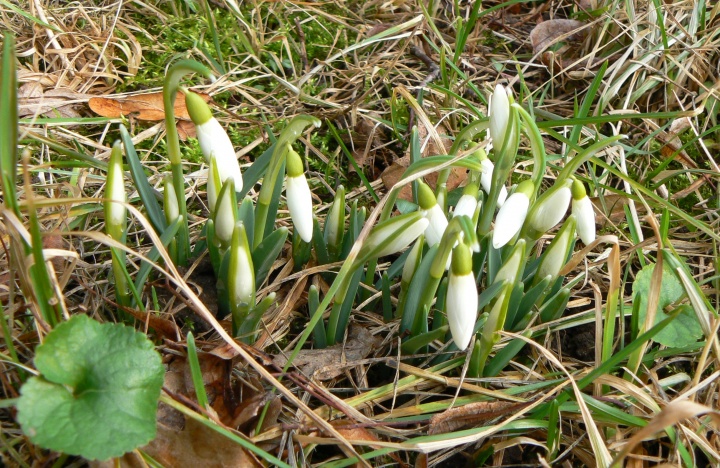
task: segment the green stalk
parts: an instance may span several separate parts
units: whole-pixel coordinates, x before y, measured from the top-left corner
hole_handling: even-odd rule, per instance
[[[170,67],[166,75],[163,88],[163,100],[165,117],[167,149],[172,171],[172,181],[177,196],[179,212],[184,221],[178,232],[177,239],[177,256],[173,259],[177,265],[185,265],[190,254],[189,228],[187,221],[187,207],[185,197],[185,188],[179,139],[175,123],[174,105],[179,87],[180,82],[185,75],[192,73],[199,73],[207,77],[211,76],[210,70],[202,64],[192,60],[181,60]]]
[[[17,123],[18,119],[16,69],[15,54],[15,44],[14,35],[5,32],[0,74],[0,111],[3,121],[0,125],[0,186],[4,195],[3,199],[6,206],[20,218],[20,214],[16,193],[17,155]]]

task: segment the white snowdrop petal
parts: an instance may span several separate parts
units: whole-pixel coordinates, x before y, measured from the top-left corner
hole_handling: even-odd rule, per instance
[[[447,317],[452,337],[454,342],[460,350],[465,350],[469,345],[473,335],[475,321],[477,316],[478,298],[477,290],[474,278],[472,274],[460,275],[455,275],[451,273],[449,277],[446,303]]]
[[[439,243],[448,225],[448,220],[439,205],[435,204],[433,207],[425,211],[425,217],[428,219],[429,223],[425,231],[425,236],[429,246],[431,247]]]
[[[303,241],[308,242],[312,241],[313,225],[312,200],[311,193],[305,176],[303,174],[296,177],[288,177],[286,183],[286,198],[292,221],[295,228]]]
[[[233,178],[236,192],[242,191],[243,183],[240,167],[231,140],[219,122],[214,118],[212,118],[204,123],[196,126],[197,138],[204,156],[208,162],[213,155],[215,156],[219,174],[222,182],[229,178]]]
[[[570,187],[561,187],[554,192],[551,196],[545,199],[533,216],[531,227],[539,232],[544,233],[556,226],[564,217],[568,209],[572,197]]]
[[[380,257],[398,252],[404,249],[424,232],[425,232],[429,223],[428,219],[424,218],[420,218],[408,225],[407,228],[400,227],[401,233],[390,240],[379,250],[376,256]],[[378,244],[387,241],[394,232],[382,232],[380,236],[376,239]]]
[[[584,244],[588,245],[594,241],[596,237],[596,230],[595,215],[592,203],[588,196],[586,196],[578,200],[573,199],[572,204],[572,214],[577,218],[577,224],[576,228],[578,235]]]
[[[494,147],[499,151],[503,144],[508,124],[510,111],[510,103],[504,86],[498,84],[493,93],[490,108],[489,128]]]
[[[521,229],[527,215],[529,204],[529,198],[523,193],[517,192],[508,197],[500,209],[496,217],[492,240],[493,246],[497,249],[502,247],[508,243]]]
[[[453,218],[462,215],[467,216],[472,219],[475,213],[478,203],[477,199],[471,195],[466,194],[462,195],[455,207],[453,214]]]

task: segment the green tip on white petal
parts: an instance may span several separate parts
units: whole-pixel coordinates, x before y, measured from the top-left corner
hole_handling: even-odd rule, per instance
[[[197,94],[190,91],[186,91],[185,96],[186,106],[191,119],[195,125],[200,125],[209,121],[213,116],[210,108],[200,95]]]
[[[572,191],[572,196],[573,200],[580,200],[586,196],[586,191],[583,183],[576,179],[573,182],[571,189]]]
[[[437,200],[432,190],[428,185],[421,181],[418,181],[418,199],[419,205],[423,210],[427,210],[431,208],[437,204]]]
[[[463,190],[463,195],[470,195],[476,197],[478,193],[479,189],[477,185],[473,183],[469,183],[471,184],[466,185]]]
[[[469,274],[472,272],[472,255],[469,247],[465,243],[460,243],[453,249],[452,262],[451,268],[454,275],[461,276]]]
[[[534,183],[530,180],[526,180],[520,183],[519,183],[514,193],[522,193],[528,197],[528,198],[532,198],[535,188]]]
[[[286,158],[286,173],[288,176],[293,178],[298,177],[304,174],[304,168],[303,164],[302,159],[299,154],[295,151],[288,144],[288,148]]]

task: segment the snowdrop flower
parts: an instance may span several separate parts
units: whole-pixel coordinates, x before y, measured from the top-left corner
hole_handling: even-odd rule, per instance
[[[428,218],[423,217],[422,212],[416,211],[385,220],[374,227],[364,244],[361,252],[358,258],[364,259],[377,258],[399,252],[403,250],[419,237],[426,229],[429,224]]]
[[[491,101],[489,112],[490,121],[489,122],[489,130],[493,145],[498,151],[501,150],[505,139],[510,113],[510,102],[506,88],[502,85],[498,84],[495,88]]]
[[[336,249],[342,241],[345,218],[345,203],[346,205],[345,190],[341,184],[337,190],[332,204],[326,218],[324,232],[324,240],[327,245]]]
[[[231,242],[237,219],[237,204],[233,179],[228,179],[221,188],[212,218],[214,223],[215,235],[217,239],[223,247],[228,246]]]
[[[304,171],[302,160],[297,152],[290,147],[288,147],[286,159],[286,198],[290,215],[296,230],[301,239],[306,243],[312,241],[313,229],[312,197]]]
[[[418,184],[418,197],[421,213],[428,219],[429,223],[425,231],[425,236],[429,246],[431,247],[439,243],[442,238],[444,232],[448,225],[448,221],[434,194],[428,185],[420,181]]]
[[[478,201],[477,197],[478,189],[476,185],[471,183],[464,188],[463,193],[455,207],[453,213],[453,218],[462,215],[468,216],[472,220],[474,218],[478,205]]]
[[[231,177],[234,181],[235,191],[240,192],[243,187],[243,182],[240,167],[231,141],[227,134],[220,124],[212,115],[210,108],[199,95],[188,91],[186,95],[186,103],[189,114],[196,128],[197,138],[204,156],[208,162],[215,156],[222,183]]]
[[[494,166],[493,162],[486,156],[481,161],[481,166],[482,170],[480,183],[483,189],[489,195],[492,185]],[[498,195],[497,206],[501,207],[507,199],[507,188],[503,184]]]
[[[538,198],[531,211],[528,218],[528,225],[530,229],[535,231],[533,234],[538,237],[556,226],[564,217],[568,209],[571,198],[571,186],[573,182],[570,178],[559,184],[555,185]]]
[[[172,180],[172,176],[168,174],[163,178],[164,192],[164,209],[166,221],[169,224],[173,223],[178,217],[180,215],[177,197]]]
[[[237,222],[234,227],[230,249],[230,258],[229,262],[227,284],[230,301],[233,307],[237,307],[244,304],[252,304],[255,291],[255,286],[254,269],[248,243],[246,231],[242,222]]]
[[[540,262],[535,279],[536,283],[549,275],[552,279],[557,278],[561,269],[565,264],[572,245],[575,233],[576,221],[575,216],[570,215],[544,253]]]
[[[506,201],[500,209],[496,217],[492,240],[494,248],[499,249],[508,243],[521,229],[527,215],[530,202],[530,198],[534,189],[533,181],[527,180],[520,183],[514,193],[508,197]]]
[[[587,195],[583,184],[578,180],[574,180],[572,187],[572,214],[576,217],[577,223],[577,233],[583,243],[587,245],[593,242],[596,237],[596,229],[594,209],[592,203]]]
[[[472,257],[469,247],[463,243],[459,243],[453,250],[452,257],[452,263],[449,276],[446,303],[447,317],[453,341],[460,350],[466,350],[472,338],[477,315],[478,301],[478,293],[472,269]]]
[[[220,190],[222,186],[222,181],[220,177],[217,162],[217,158],[213,155],[210,159],[206,190],[207,194],[208,206],[211,213],[214,213],[215,207]]]
[[[407,286],[409,285],[419,265],[422,258],[422,252],[423,242],[416,242],[406,258],[402,271],[401,284]]]
[[[107,181],[105,191],[105,197],[108,201],[105,206],[106,230],[111,237],[116,240],[120,240],[121,235],[125,228],[127,217],[127,211],[124,205],[126,201],[126,195],[123,176],[122,158],[123,159],[121,147],[119,143],[115,143],[113,146],[110,159],[108,165]]]

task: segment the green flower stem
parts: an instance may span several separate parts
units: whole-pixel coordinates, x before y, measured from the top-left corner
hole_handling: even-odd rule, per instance
[[[516,109],[522,120],[531,144],[531,150],[534,159],[533,172],[531,178],[535,187],[535,192],[539,191],[545,171],[547,158],[543,141],[539,129],[534,120],[526,110],[516,103],[512,103],[512,108]]]
[[[17,87],[15,51],[15,43],[14,36],[10,33],[4,33],[3,48],[0,72],[0,114],[3,120],[0,124],[0,186],[4,195],[3,199],[6,206],[20,218],[20,213],[16,193],[17,156],[18,120]]]
[[[274,189],[289,146],[299,137],[306,127],[310,125],[317,127],[321,126],[321,121],[315,117],[306,115],[299,115],[292,119],[281,133],[275,143],[272,155],[266,172],[264,178],[258,198],[256,210],[255,229],[253,240],[253,249],[261,243],[264,237],[267,219]]]
[[[211,76],[211,71],[203,65],[193,60],[181,60],[170,67],[166,75],[163,88],[163,100],[165,116],[167,149],[171,167],[173,185],[177,196],[179,212],[183,219],[187,220],[187,209],[185,197],[185,187],[181,153],[178,135],[175,123],[174,105],[179,87],[180,82],[185,75],[192,73],[199,73],[207,77]],[[177,265],[185,265],[190,254],[189,228],[186,220],[179,229],[177,239],[177,256],[173,259]]]
[[[477,231],[480,236],[486,235],[490,230],[498,199],[501,189],[511,172],[519,144],[518,123],[518,109],[514,106],[510,108],[510,115],[505,140],[501,149],[497,153],[490,193],[483,205],[478,223],[478,227]]]

